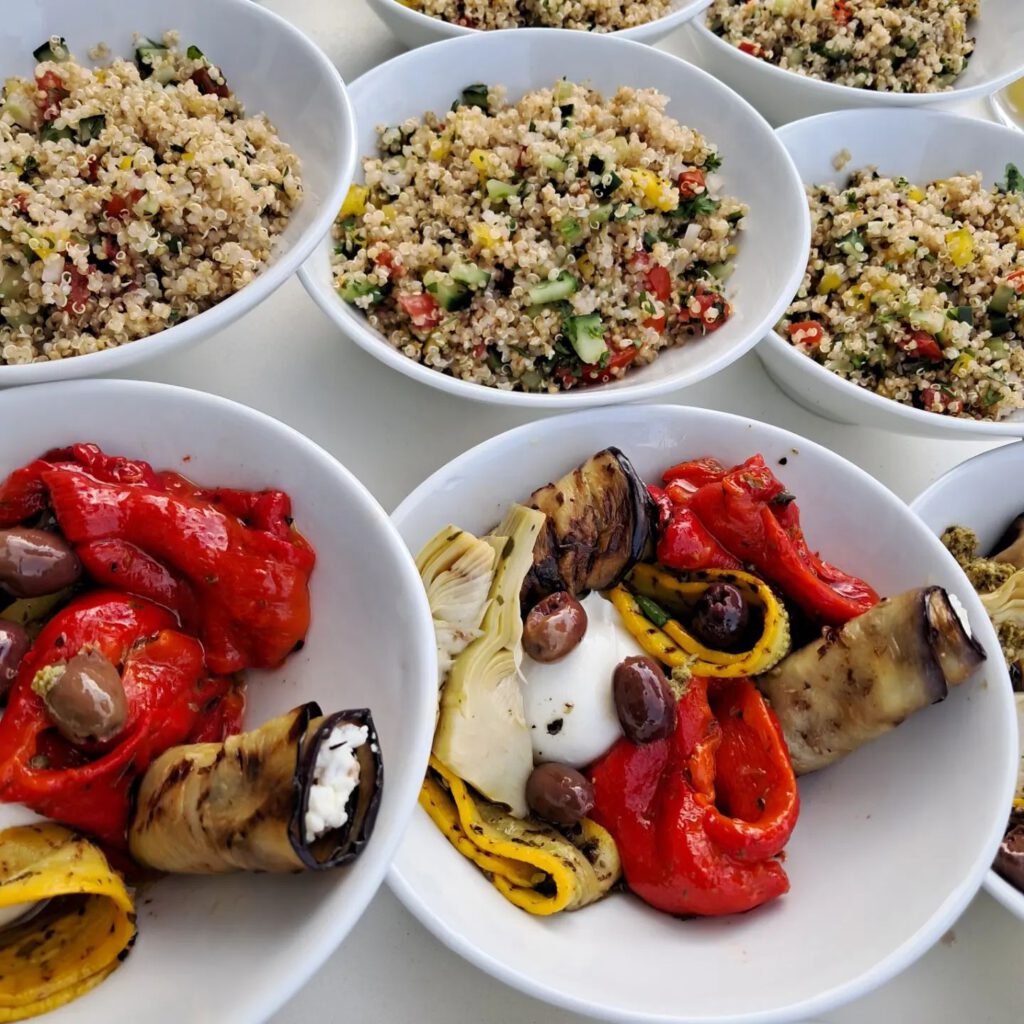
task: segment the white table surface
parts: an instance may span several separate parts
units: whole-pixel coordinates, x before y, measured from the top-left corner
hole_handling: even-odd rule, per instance
[[[222,394],[283,419],[329,450],[364,482],[386,508],[391,509],[421,480],[468,447],[531,418],[523,411],[495,409],[450,397],[394,374],[341,336],[293,278],[263,305],[217,337],[186,354],[147,365],[136,375]],[[303,989],[271,1019],[277,1024],[346,1020],[427,1024],[579,1024],[586,1019],[548,1006],[496,982],[441,946],[386,889],[380,892],[348,940]],[[1007,1024],[1024,1019],[1024,927],[983,892],[941,943],[909,971],[874,994],[828,1016],[828,1024]],[[830,423],[795,406],[772,385],[752,354],[712,380],[662,401],[718,408],[766,420],[821,442],[866,469],[908,501],[950,467],[993,445],[907,438]],[[290,18],[318,42],[349,80],[402,50],[360,0],[268,0],[267,6]],[[678,33],[664,43],[665,49],[685,55],[685,42]],[[864,884],[885,865],[865,865]],[[984,117],[987,110],[977,103],[971,111]]]

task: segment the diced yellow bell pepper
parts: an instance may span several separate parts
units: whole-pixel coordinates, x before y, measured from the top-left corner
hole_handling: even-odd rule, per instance
[[[370,190],[364,186],[353,184],[349,188],[339,212],[339,217],[360,216],[364,215],[366,211],[366,202]]]
[[[945,243],[951,260],[956,267],[961,269],[969,265],[974,257],[974,249],[973,238],[969,229],[965,227],[954,231],[948,232],[945,236]]]
[[[451,149],[451,139],[446,135],[440,135],[433,144],[429,152],[430,159],[436,161],[442,161],[446,159],[450,153]]]
[[[388,224],[392,224],[395,222],[397,215],[397,208],[395,204],[386,204],[381,209],[384,222]]]
[[[836,290],[842,285],[843,279],[840,275],[832,271],[826,271],[816,289],[818,295],[827,295]]]
[[[119,162],[119,169],[123,170],[127,170],[131,169],[133,160],[131,156],[124,156]]]
[[[908,197],[915,202],[921,202],[926,198],[926,194],[922,189],[917,186],[911,186],[908,191]]]
[[[633,169],[628,172],[629,176],[642,195],[645,206],[664,212],[668,212],[677,208],[679,203],[679,191],[666,179],[661,177],[646,169]]]
[[[585,282],[590,283],[593,279],[595,272],[595,268],[592,261],[588,256],[584,255],[579,258],[576,262],[576,266],[581,276]]]
[[[471,225],[470,232],[473,241],[483,248],[490,248],[497,245],[501,241],[500,237],[491,226],[484,222],[478,222]]]
[[[1024,244],[1024,226],[1018,229],[1017,238],[1019,243]]]
[[[970,375],[974,357],[967,353],[962,353],[953,364],[951,371],[954,376],[965,379]]]

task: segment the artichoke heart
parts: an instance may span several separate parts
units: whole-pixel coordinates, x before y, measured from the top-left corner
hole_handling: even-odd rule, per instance
[[[5,829],[0,835],[0,908],[37,907],[0,932],[0,1022],[17,1021],[45,1013],[78,998],[104,980],[127,956],[136,936],[134,907],[123,882],[111,869],[103,853],[85,839],[60,826],[48,823]]]
[[[790,647],[789,618],[784,606],[767,584],[749,573],[729,570],[702,570],[681,575],[648,563],[635,565],[625,583],[612,590],[610,596],[627,629],[651,656],[671,667],[687,667],[694,673],[705,677],[732,678],[756,675],[768,671],[784,658]],[[705,591],[714,584],[728,584],[738,588],[752,611],[761,615],[760,633],[750,650],[734,653],[709,648],[692,635],[674,616],[685,618]],[[645,614],[644,605],[652,602],[665,613],[656,624]]]
[[[433,757],[420,794],[420,804],[456,849],[479,867],[503,896],[516,906],[540,917],[581,908],[602,898],[622,875],[617,847],[608,831],[586,818],[568,835],[535,820],[516,818],[473,792]]]
[[[505,804],[517,818],[527,816],[525,793],[526,783],[533,766],[533,754],[520,683],[522,625],[519,596],[524,580],[533,563],[534,546],[545,521],[544,513],[515,504],[488,541],[500,552],[479,636],[455,659],[441,692],[441,708],[433,745],[435,758],[493,802]]]
[[[486,611],[498,552],[494,543],[482,540],[456,526],[447,526],[432,538],[419,553],[416,561],[427,595],[434,623],[438,658],[439,686],[443,683],[455,659],[480,633],[480,626]]]

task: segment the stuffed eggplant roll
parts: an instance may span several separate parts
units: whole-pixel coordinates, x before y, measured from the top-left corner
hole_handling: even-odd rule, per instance
[[[911,714],[946,697],[949,688],[967,680],[987,655],[973,638],[946,591],[936,586],[909,592],[883,602],[837,629],[827,630],[822,637],[783,660],[773,671],[754,679],[780,720],[797,775],[822,769],[900,724]]]
[[[369,710],[342,711],[325,717],[316,703],[307,703],[251,732],[230,737],[222,743],[201,743],[172,748],[152,763],[142,780],[129,837],[131,855],[142,865],[169,873],[211,874],[240,870],[287,872],[333,868],[355,859],[369,839],[377,812],[382,784],[382,765],[377,737]]]

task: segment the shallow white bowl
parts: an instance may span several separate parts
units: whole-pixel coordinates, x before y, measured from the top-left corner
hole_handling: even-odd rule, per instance
[[[0,421],[7,425],[0,440],[0,474],[5,474],[48,449],[78,441],[94,441],[111,453],[135,456],[209,484],[253,488],[276,486],[292,495],[296,523],[317,551],[317,564],[312,577],[312,623],[305,646],[275,672],[249,672],[245,726],[253,727],[307,700],[317,700],[326,711],[369,706],[380,734],[385,780],[376,829],[359,860],[339,871],[283,876],[168,877],[147,888],[139,905],[139,940],[127,961],[93,992],[46,1017],[48,1024],[108,1024],[112,1022],[254,1024],[269,1017],[315,971],[352,928],[380,884],[416,802],[430,746],[436,701],[436,659],[430,614],[415,565],[384,511],[363,486],[328,453],[284,424],[238,404],[203,393],[158,384],[112,381],[83,381],[20,389],[0,394]],[[0,804],[0,827],[25,817],[20,809]]]
[[[987,186],[1003,179],[1007,162],[1024,163],[1020,133],[989,122],[941,111],[864,109],[820,115],[780,127],[777,135],[793,157],[805,185],[844,182],[851,171],[873,164],[884,175],[922,182],[980,171]],[[886,429],[902,433],[945,438],[1021,437],[1024,433],[1024,411],[998,422],[976,421],[937,414],[898,403],[843,379],[800,352],[775,330],[767,335],[757,351],[770,375],[787,395],[813,412],[839,422]],[[842,171],[835,170],[832,159],[846,148],[852,159]]]
[[[689,34],[700,53],[702,65],[751,101],[775,125],[829,111],[870,106],[881,107],[918,107],[986,97],[1024,72],[1024,24],[1018,0],[985,0],[980,18],[976,19],[974,27],[977,45],[965,71],[949,91],[934,93],[895,93],[849,87],[819,80],[785,70],[741,51],[715,34],[707,26],[706,13],[690,22]]]
[[[479,30],[458,25],[428,15],[406,6],[397,0],[368,0],[369,4],[381,20],[398,39],[407,46],[413,48],[434,42],[466,35],[478,34]],[[712,0],[674,0],[669,14],[641,25],[607,34],[646,43],[655,43],[708,7]]]
[[[1024,511],[1024,444],[1018,443],[1001,447],[972,458],[951,470],[935,482],[910,505],[912,509],[937,536],[951,525],[967,526],[977,532],[982,551],[986,551],[996,544],[1011,521]],[[993,871],[989,871],[985,881],[986,890],[1016,916],[1024,922],[1024,894]]]
[[[161,333],[112,349],[57,361],[0,367],[0,387],[121,372],[145,360],[185,348],[212,335],[259,304],[292,275],[329,228],[349,184],[355,164],[355,125],[352,109],[339,74],[326,56],[302,33],[279,16],[248,0],[217,0],[171,5],[162,0],[88,0],[49,0],[6,7],[0,39],[1,76],[30,76],[35,65],[31,52],[52,34],[64,35],[78,60],[88,62],[88,51],[99,42],[106,42],[113,56],[130,58],[134,54],[133,33],[157,37],[169,29],[180,30],[182,47],[194,42],[219,66],[249,114],[266,113],[282,139],[300,156],[305,198],[276,242],[270,264],[246,287],[210,309]]]
[[[668,1022],[790,1022],[820,1015],[886,981],[924,953],[957,918],[982,882],[1002,834],[1014,779],[1016,744],[1008,676],[1001,657],[942,704],[922,712],[889,735],[838,765],[801,781],[802,814],[786,856],[793,891],[774,904],[742,917],[684,921],[656,913],[632,897],[616,894],[595,906],[551,919],[534,918],[508,904],[449,844],[423,811],[417,810],[388,880],[408,908],[447,945],[483,969],[517,988],[558,1005],[614,1021]],[[476,447],[432,476],[398,507],[393,519],[413,551],[449,521],[478,532],[492,527],[505,507],[607,445],[619,445],[647,480],[680,459],[711,454],[731,464],[759,451],[799,499],[810,541],[827,559],[864,576],[885,594],[932,583],[953,588],[962,596],[977,634],[986,649],[999,650],[993,629],[950,555],[904,504],[867,474],[826,449],[775,427],[716,412],[672,406],[637,406],[551,418],[516,429]]]
[[[668,112],[718,145],[725,161],[721,173],[724,191],[749,203],[750,212],[728,291],[736,312],[726,325],[709,336],[663,353],[655,362],[614,383],[555,395],[507,392],[456,379],[419,364],[398,352],[334,291],[330,263],[333,241],[328,235],[299,274],[319,306],[361,347],[399,372],[450,393],[489,403],[547,408],[595,406],[649,397],[701,381],[734,361],[751,348],[784,311],[786,298],[797,289],[806,261],[810,230],[805,198],[793,164],[765,121],[743,100],[702,71],[661,51],[611,36],[551,29],[523,29],[473,34],[406,53],[366,73],[349,88],[358,120],[358,150],[362,157],[376,152],[376,125],[396,123],[429,110],[445,111],[468,83],[506,84],[511,101],[531,90],[552,85],[559,76],[591,84],[608,97],[620,86],[653,87],[670,97]]]
[[[1005,87],[990,96],[989,103],[992,111],[998,120],[1009,127],[1019,130],[1024,132],[1024,112],[1020,111],[1016,104],[1012,104],[1007,94],[1009,87]]]

